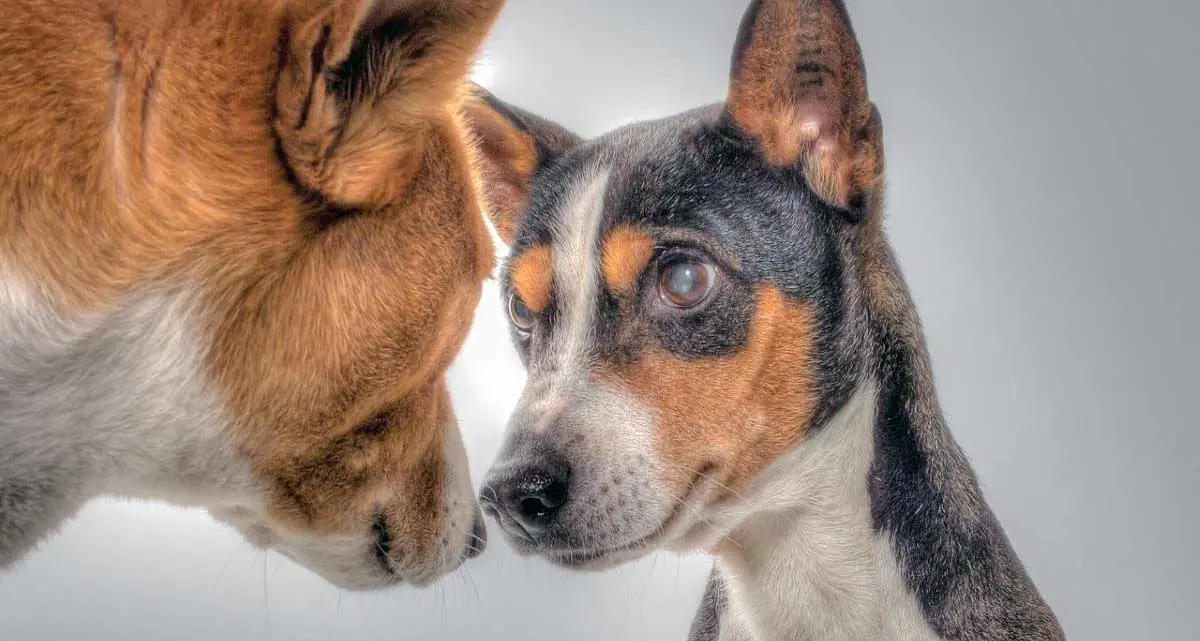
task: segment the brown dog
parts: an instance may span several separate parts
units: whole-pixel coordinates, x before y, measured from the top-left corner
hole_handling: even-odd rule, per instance
[[[458,112],[467,70],[504,0],[10,0],[0,27],[0,59],[8,77],[0,86],[0,568],[16,562],[90,498],[106,492],[208,507],[259,545],[274,547],[339,585],[356,588],[429,583],[482,548],[483,531],[443,376],[465,336],[493,256]]]

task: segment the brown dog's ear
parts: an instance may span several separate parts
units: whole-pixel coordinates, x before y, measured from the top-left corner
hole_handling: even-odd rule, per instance
[[[293,179],[332,203],[350,208],[392,202],[414,170],[425,132],[459,101],[470,66],[505,0],[297,0],[291,3],[276,98],[277,117],[274,125]]]
[[[843,0],[753,0],[742,22],[734,51],[727,111],[737,127],[756,141],[764,158],[775,166],[800,166],[813,190],[828,203],[859,216],[866,214],[883,181],[882,127],[877,110],[868,98],[864,63]]]
[[[562,153],[580,144],[581,139],[563,127],[504,102],[477,85],[472,98],[467,101],[465,111],[467,122],[477,141],[477,167],[483,187],[487,216],[503,242],[512,245],[529,195],[530,184],[537,172]]]

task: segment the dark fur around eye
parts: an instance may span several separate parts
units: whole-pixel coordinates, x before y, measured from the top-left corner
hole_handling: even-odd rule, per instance
[[[701,251],[689,249],[670,249],[662,253],[652,269],[648,269],[643,279],[642,313],[646,315],[655,338],[664,349],[681,357],[692,358],[723,356],[734,353],[745,344],[756,305],[753,286],[738,274],[723,267]],[[691,308],[673,308],[662,302],[658,293],[658,281],[663,269],[681,262],[694,262],[709,265],[712,290],[704,301]]]

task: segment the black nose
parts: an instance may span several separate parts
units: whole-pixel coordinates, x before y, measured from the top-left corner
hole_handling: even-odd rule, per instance
[[[569,500],[569,469],[564,465],[552,465],[543,463],[532,467],[520,468],[514,472],[498,476],[486,485],[481,497],[485,511],[499,520],[502,526],[514,521],[529,536],[536,536],[552,524]]]
[[[540,523],[551,519],[567,501],[567,486],[565,480],[554,477],[542,470],[531,470],[517,484],[515,514],[523,523]]]

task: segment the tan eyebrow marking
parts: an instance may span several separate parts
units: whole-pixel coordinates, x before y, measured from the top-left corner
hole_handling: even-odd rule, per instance
[[[543,312],[549,304],[553,274],[553,262],[550,247],[540,243],[532,246],[515,258],[510,271],[513,287],[523,303],[533,312]]]
[[[614,229],[606,238],[603,245],[601,269],[605,281],[611,291],[618,293],[628,292],[636,282],[652,256],[654,251],[655,241],[647,232],[629,225],[623,225]]]

